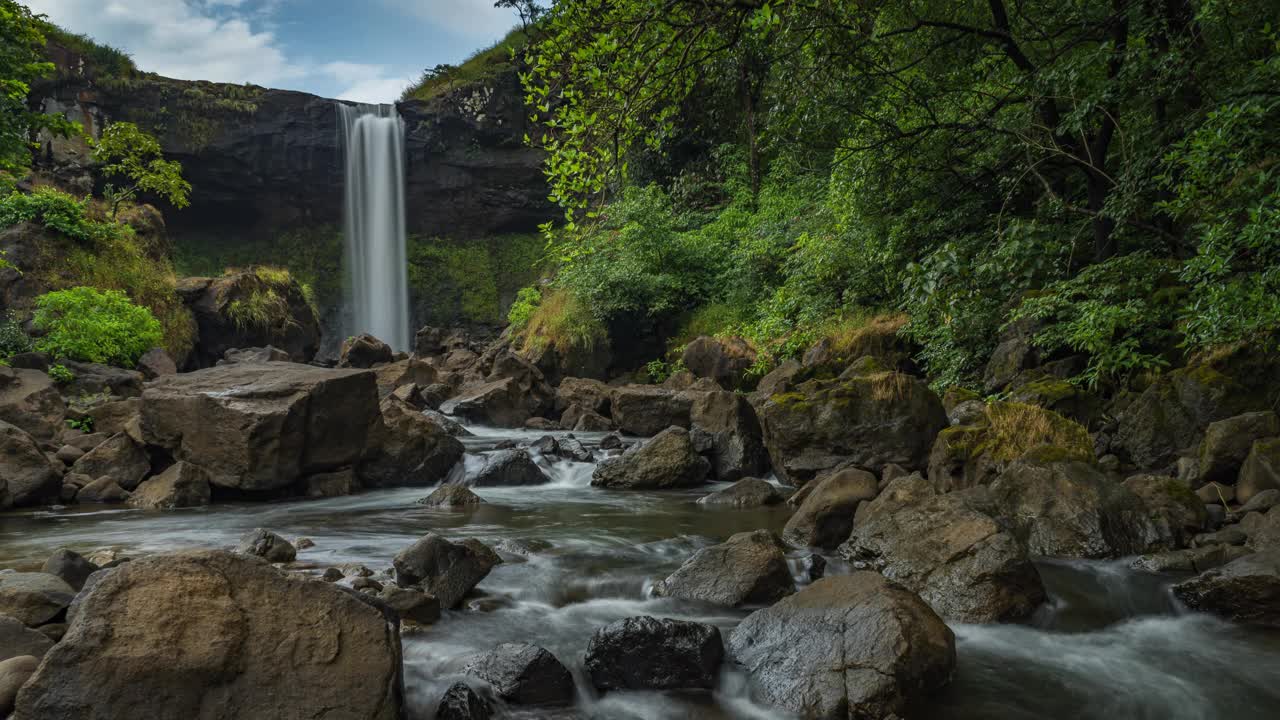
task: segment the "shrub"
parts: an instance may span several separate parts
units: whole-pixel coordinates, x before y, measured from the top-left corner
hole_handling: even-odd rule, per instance
[[[36,349],[60,358],[130,367],[135,366],[140,356],[163,341],[162,326],[147,308],[133,304],[123,292],[82,286],[47,293],[37,298],[33,324],[46,334],[36,342]]]
[[[0,359],[7,359],[20,353],[29,352],[32,348],[32,342],[15,315],[10,311],[4,317],[3,321],[0,321]]]
[[[56,364],[49,367],[48,372],[49,377],[57,384],[62,385],[68,384],[74,381],[76,377],[75,374],[63,365]]]
[[[82,242],[92,242],[111,232],[112,225],[108,223],[99,223],[89,219],[86,215],[87,200],[80,200],[64,192],[48,187],[41,187],[29,194],[14,191],[0,201],[0,227],[6,227],[23,222],[38,222],[69,237]]]
[[[604,326],[583,303],[566,290],[557,288],[543,294],[540,302],[530,315],[522,335],[524,351],[553,345],[562,351],[578,350],[589,351],[607,340],[607,332]]]
[[[523,331],[527,326],[531,317],[537,309],[541,301],[541,292],[537,287],[529,286],[519,290],[516,297],[508,312],[508,319],[511,329],[516,332]]]

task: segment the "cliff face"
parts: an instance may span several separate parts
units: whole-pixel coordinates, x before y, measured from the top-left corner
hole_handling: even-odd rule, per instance
[[[206,82],[175,80],[146,74],[128,78],[99,77],[74,54],[54,48],[59,78],[35,90],[32,98],[47,111],[66,111],[95,136],[106,121],[133,121],[159,138],[167,155],[180,161],[193,188],[191,208],[179,213],[166,213],[170,229],[180,243],[184,232],[228,234],[267,240],[284,228],[341,223],[343,176],[336,101],[298,92]],[[428,102],[410,101],[398,107],[406,123],[407,167],[406,200],[409,233],[465,239],[532,230],[552,216],[538,152],[522,145],[526,124],[518,79],[509,74],[483,86],[462,88]],[[81,142],[47,139],[41,151],[44,169],[70,180],[87,165],[87,148]]]

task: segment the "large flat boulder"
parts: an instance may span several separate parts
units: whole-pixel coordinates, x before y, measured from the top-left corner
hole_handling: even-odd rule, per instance
[[[785,712],[809,720],[844,720],[901,716],[910,700],[937,690],[949,681],[956,664],[954,635],[933,610],[916,595],[873,571],[821,579],[799,592],[747,617],[729,636],[728,648],[733,659],[747,670],[755,696]]]
[[[809,380],[785,392],[771,396],[758,408],[765,441],[775,470],[785,482],[799,487],[822,472],[847,462],[877,473],[884,465],[895,464],[911,469],[925,468],[934,438],[949,423],[941,401],[919,378],[896,372],[847,372],[838,380]]]
[[[190,462],[207,470],[214,486],[251,492],[283,489],[306,476],[353,465],[365,454],[370,431],[382,422],[374,376],[369,371],[329,369],[290,363],[268,362],[255,364],[236,363],[162,378],[150,384],[143,394],[141,428],[147,444],[168,451],[175,459]]]
[[[322,582],[293,578],[257,560],[214,550],[152,557],[127,563],[102,577],[81,600],[65,637],[46,656],[42,666],[18,695],[15,720],[66,718],[105,720],[123,717],[190,718],[237,720],[243,718],[335,718],[397,720],[402,713],[401,658],[398,621],[352,594]]]

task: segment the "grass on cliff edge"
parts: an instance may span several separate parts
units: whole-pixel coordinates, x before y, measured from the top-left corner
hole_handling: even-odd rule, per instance
[[[521,51],[529,43],[526,29],[516,27],[494,45],[477,51],[467,58],[462,64],[455,66],[438,66],[424,71],[421,78],[403,91],[400,100],[428,100],[441,95],[453,89],[490,79],[514,68],[512,53]]]

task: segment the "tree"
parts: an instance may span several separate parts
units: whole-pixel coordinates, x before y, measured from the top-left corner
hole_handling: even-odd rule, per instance
[[[151,192],[164,198],[177,208],[184,208],[189,204],[188,196],[192,186],[182,178],[182,163],[165,160],[158,141],[132,123],[117,122],[108,126],[95,144],[93,159],[103,165],[102,171],[109,177],[121,177],[130,184],[120,187],[109,184],[104,194],[110,206],[113,219],[122,203],[134,199],[139,191]]]
[[[45,38],[40,30],[39,18],[31,13],[29,9],[13,0],[0,0],[0,180],[17,175],[29,165],[31,157],[31,135],[42,128],[63,135],[79,130],[79,126],[62,116],[48,115],[30,110],[27,103],[32,81],[53,73],[54,66],[44,58]]]
[[[537,0],[497,0],[494,4],[494,8],[503,8],[514,9],[517,13],[521,21],[522,28],[527,30],[529,26],[537,22],[545,12],[544,8],[540,6]]]

